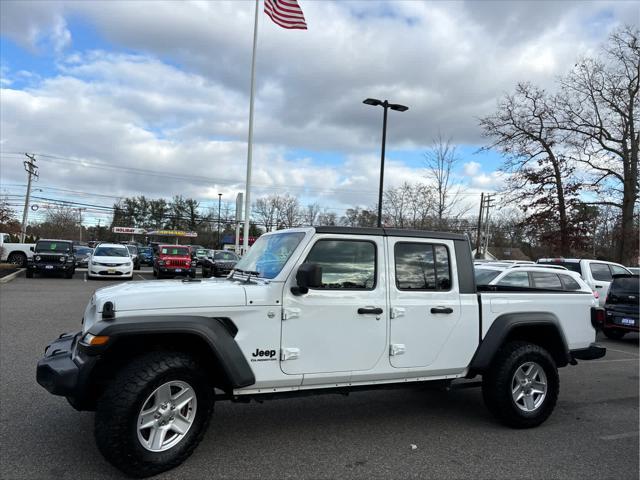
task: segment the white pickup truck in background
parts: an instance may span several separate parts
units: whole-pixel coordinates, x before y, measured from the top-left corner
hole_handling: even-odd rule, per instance
[[[31,249],[36,244],[14,243],[10,241],[10,235],[7,233],[0,233],[0,262],[12,263],[26,268],[28,259],[32,257],[33,254]]]

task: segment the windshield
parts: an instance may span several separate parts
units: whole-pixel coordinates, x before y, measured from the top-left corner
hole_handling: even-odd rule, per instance
[[[152,254],[152,249],[149,247],[143,247],[139,249],[139,252],[145,254]]]
[[[188,248],[180,247],[162,247],[161,252],[162,255],[172,255],[185,256],[189,255],[189,250]]]
[[[71,244],[66,242],[46,241],[39,241],[36,245],[35,250],[38,252],[45,252],[66,253],[70,252],[71,248]]]
[[[216,259],[214,260],[231,261],[237,261],[237,259],[236,255],[232,252],[216,252],[214,258]]]
[[[477,285],[487,285],[496,277],[501,273],[501,271],[493,270],[479,269],[475,269],[475,279]]]
[[[79,247],[75,249],[74,249],[76,254],[81,255],[87,255],[92,253],[92,249],[88,247]]]
[[[123,247],[118,247],[100,246],[96,248],[93,257],[129,257],[129,253],[128,249]]]
[[[304,237],[304,232],[290,232],[260,237],[243,258],[236,265],[236,270],[255,271],[259,272],[259,277],[263,278],[272,279],[278,275],[300,242]]]
[[[206,249],[198,249],[196,252],[196,256],[201,257],[206,257],[208,252]]]
[[[631,276],[627,277],[622,277],[614,278],[613,282],[610,287],[612,293],[619,294],[627,293],[632,295],[634,294],[638,294],[639,288],[639,277],[635,276]]]
[[[138,250],[136,246],[132,245],[127,245],[127,250],[128,248],[129,253],[133,254],[137,254]]]

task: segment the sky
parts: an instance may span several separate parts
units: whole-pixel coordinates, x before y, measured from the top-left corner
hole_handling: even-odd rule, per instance
[[[499,171],[502,161],[497,151],[478,152],[486,143],[477,120],[494,112],[498,100],[520,81],[529,81],[548,89],[582,56],[595,54],[612,30],[624,23],[640,23],[639,2],[473,1],[463,2],[298,0],[308,23],[308,31],[280,29],[260,10],[258,26],[252,198],[276,192],[297,195],[303,204],[316,203],[339,216],[352,206],[370,207],[376,203],[379,177],[382,109],[361,103],[369,96],[409,106],[407,113],[389,111],[384,188],[424,180],[424,156],[439,133],[457,145],[460,159],[454,176],[469,207],[478,205],[480,192],[499,191],[505,176]],[[108,221],[109,215],[96,206],[109,206],[122,197],[137,195],[169,198],[177,194],[198,199],[204,207],[217,208],[218,195],[232,203],[245,182],[254,1],[56,1],[3,0],[0,6],[0,192],[17,205],[25,202],[26,174],[23,168],[24,152],[36,153],[40,177],[34,185],[32,220],[42,218],[50,198],[86,203],[85,225]]]

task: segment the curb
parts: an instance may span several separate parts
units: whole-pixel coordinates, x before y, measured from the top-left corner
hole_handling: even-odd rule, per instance
[[[11,281],[26,269],[22,268],[17,271],[4,277],[0,278],[0,284],[4,284],[9,282]]]

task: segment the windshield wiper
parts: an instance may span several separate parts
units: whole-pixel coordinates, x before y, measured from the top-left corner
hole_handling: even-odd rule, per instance
[[[236,268],[234,268],[234,273],[236,272],[247,275],[246,283],[247,282],[249,282],[252,276],[258,278],[260,274],[260,272],[256,271],[244,270]]]

